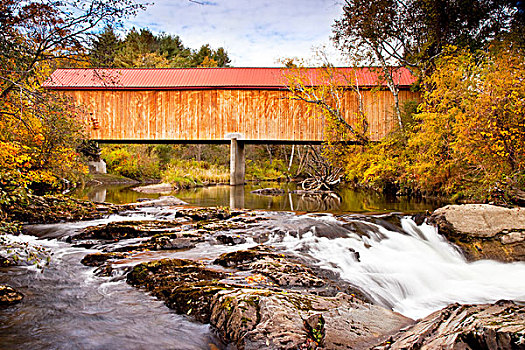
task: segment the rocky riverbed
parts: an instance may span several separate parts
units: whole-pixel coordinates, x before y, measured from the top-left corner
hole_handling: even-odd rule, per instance
[[[112,213],[120,213],[131,218],[87,227],[63,238],[75,247],[98,250],[83,256],[81,264],[95,267],[96,278],[124,279],[129,284],[153,295],[178,313],[195,320],[212,325],[224,342],[232,344],[239,349],[453,349],[525,349],[525,307],[510,301],[472,305],[452,304],[418,321],[391,310],[352,280],[341,276],[336,269],[328,268],[304,245],[295,253],[286,247],[296,239],[314,234],[311,243],[358,238],[363,240],[363,248],[368,250],[375,240],[388,239],[387,231],[406,236],[406,229],[398,215],[382,216],[346,216],[338,217],[306,216],[299,219],[293,214],[280,214],[223,208],[196,208],[180,206],[176,199],[165,198],[156,201],[124,206],[97,205],[82,213],[81,218],[98,217]],[[496,257],[484,242],[494,238],[504,246],[504,261],[522,260],[518,246],[522,243],[521,212],[505,212],[513,218],[499,221],[499,208],[446,207],[435,212],[429,220],[440,226],[440,231],[464,250],[468,258]],[[346,258],[357,263],[363,258],[356,249],[346,248]],[[483,213],[493,211],[494,219],[484,219],[488,226],[479,225],[479,209]],[[463,215],[478,225],[460,226]],[[0,292],[16,299],[15,291],[3,288]],[[32,215],[33,221],[46,221],[44,216]],[[474,244],[476,250],[471,253],[464,243]],[[146,220],[138,219],[139,214],[154,215]],[[480,249],[491,254],[479,255]],[[59,221],[57,216],[51,216],[51,221]],[[66,215],[73,220],[80,215]]]

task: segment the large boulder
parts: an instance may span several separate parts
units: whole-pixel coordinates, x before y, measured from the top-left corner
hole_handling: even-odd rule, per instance
[[[341,292],[334,297],[325,297],[308,294],[249,289],[220,290],[211,301],[212,308],[210,322],[226,340],[234,342],[238,348],[247,350],[252,349],[367,349],[390,336],[402,328],[412,324],[413,320],[379,306],[369,304]]]
[[[210,323],[225,341],[234,343],[240,349],[314,349],[322,347],[329,349],[367,349],[384,340],[402,328],[412,324],[412,320],[385,308],[367,303],[348,293],[338,293],[333,296],[316,295],[305,290],[300,291],[280,288],[280,282],[287,287],[305,286],[289,276],[296,273],[306,277],[307,285],[312,289],[328,282],[314,276],[313,272],[299,263],[288,262],[283,257],[266,249],[255,249],[236,255],[224,255],[218,260],[226,266],[246,264],[238,274],[216,269],[198,262],[184,259],[165,259],[139,264],[127,275],[128,283],[148,289],[178,313],[189,315],[201,322]],[[282,271],[275,280],[277,284],[264,274]],[[270,268],[271,263],[276,263],[276,268]]]
[[[451,350],[456,349],[467,350],[484,349],[488,350],[525,349],[525,307],[516,305],[513,301],[500,301],[494,304],[468,305],[453,304],[439,311],[433,313],[407,329],[401,331],[391,339],[374,349],[388,350],[403,349],[409,350],[416,349],[434,349]]]
[[[449,205],[438,209],[429,217],[429,222],[437,225],[440,233],[446,236],[448,240],[460,247],[469,260],[490,259],[508,262],[517,261],[525,261],[525,208],[508,208],[484,204],[467,204],[463,205]]]

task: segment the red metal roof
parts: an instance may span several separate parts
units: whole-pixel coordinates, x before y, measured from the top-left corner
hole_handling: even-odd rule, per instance
[[[158,69],[57,69],[42,86],[51,89],[199,89],[226,88],[265,89],[286,89],[286,75],[294,74],[306,74],[309,85],[317,85],[324,79],[319,68],[293,69],[277,68],[170,68]],[[360,86],[369,87],[386,84],[379,79],[380,73],[379,68],[338,68],[334,70],[347,82],[357,80]],[[406,68],[397,68],[394,76],[400,86],[408,87],[415,82],[415,78]]]

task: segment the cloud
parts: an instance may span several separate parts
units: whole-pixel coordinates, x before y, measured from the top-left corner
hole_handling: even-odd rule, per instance
[[[331,27],[335,19],[341,16],[342,6],[337,0],[221,0],[210,1],[196,0],[157,0],[153,5],[130,21],[129,26],[146,27],[155,32],[163,32],[179,35],[186,46],[197,48],[206,43],[215,48],[222,46],[227,50],[234,66],[276,66],[278,59],[289,57],[310,57],[312,47],[330,43]]]

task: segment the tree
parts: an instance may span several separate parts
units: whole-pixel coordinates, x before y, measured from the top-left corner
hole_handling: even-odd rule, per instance
[[[35,73],[37,66],[46,62],[64,65],[68,62],[77,62],[85,57],[85,50],[97,31],[106,25],[113,24],[119,24],[123,18],[135,13],[144,6],[136,4],[131,0],[70,0],[62,1],[44,0],[36,2],[28,2],[17,0],[5,0],[0,4],[0,23],[2,30],[0,37],[0,43],[2,72],[0,78],[2,82],[0,98],[4,98],[12,91],[27,83],[34,83]]]
[[[368,125],[357,75],[347,74],[331,65],[323,51],[317,51],[316,57],[321,63],[319,68],[305,68],[303,63],[296,62],[292,59],[283,60],[286,67],[283,71],[286,84],[289,91],[289,100],[306,102],[308,107],[306,114],[314,118],[318,117],[323,118],[325,127],[325,144],[322,148],[323,158],[314,151],[307,172],[309,177],[302,183],[303,189],[327,189],[332,188],[340,182],[343,175],[342,169],[345,165],[341,161],[349,149],[346,144],[356,144],[360,147],[365,146],[369,143],[368,130]],[[345,109],[345,100],[353,97],[357,98],[358,109],[352,117],[353,123],[347,122],[348,113]],[[349,91],[349,87],[354,91]]]
[[[159,59],[153,58],[146,59],[145,56],[155,53],[157,57],[161,55],[156,54],[158,49],[158,44],[155,37],[152,32],[147,29],[142,29],[138,31],[133,27],[127,34],[122,44],[121,48],[117,53],[114,61],[116,67],[129,68],[154,68],[151,64],[153,62],[159,61]],[[165,66],[164,61],[162,65]]]
[[[452,45],[468,47],[472,50],[478,49],[492,40],[514,31],[524,32],[519,24],[523,20],[514,1],[474,0],[453,1],[449,0],[345,0],[342,18],[336,21],[334,27],[334,39],[340,48],[349,54],[352,59],[360,65],[378,65],[383,73],[383,77],[395,100],[395,111],[401,129],[404,128],[402,121],[398,95],[399,90],[395,83],[396,67],[403,66],[429,77],[434,67],[434,61],[442,52],[443,46]]]
[[[460,1],[442,0],[374,0],[370,1],[358,0],[346,0],[343,9],[343,17],[334,23],[334,40],[342,49],[346,49],[354,57],[365,64],[381,63],[384,61],[391,65],[400,65],[415,69],[431,69],[433,60],[438,57],[446,45],[454,45],[474,50],[482,48],[485,44],[510,32],[522,30],[521,25],[523,21],[523,8],[519,9],[519,2],[512,0],[464,0]]]
[[[287,67],[284,71],[285,84],[291,93],[289,99],[302,101],[308,103],[308,113],[321,116],[325,119],[327,142],[349,141],[367,145],[369,141],[367,134],[368,126],[360,90],[359,83],[355,77],[344,73],[329,63],[326,56],[323,52],[317,52],[318,58],[322,60],[322,67],[314,69],[304,67],[304,64],[296,63],[292,60],[284,60]],[[350,124],[346,121],[343,103],[345,96],[345,89],[352,88],[358,101],[358,110],[355,116],[356,123]]]
[[[2,166],[0,170],[0,177],[14,179],[22,187],[45,188],[59,185],[62,178],[74,179],[83,169],[75,148],[77,143],[82,139],[82,114],[68,99],[42,90],[39,85],[47,78],[56,66],[78,65],[87,62],[86,47],[97,32],[109,23],[118,24],[121,19],[135,12],[142,7],[129,0],[119,0],[105,1],[99,0],[87,1],[83,0],[59,1],[44,0],[36,2],[30,2],[15,0],[7,0],[0,3],[0,48],[2,52],[0,60],[0,141],[3,150],[11,150],[0,155]]]
[[[188,58],[191,54],[191,50],[185,47],[182,42],[179,36],[163,33],[162,33],[156,37],[159,46],[158,50],[161,55],[165,55],[168,60],[171,60],[177,58]]]
[[[184,46],[181,40],[178,36],[170,35],[163,33],[156,35],[147,29],[142,29],[138,32],[134,27],[128,33],[122,42],[118,51],[117,49],[112,65],[115,68],[169,68],[206,67],[221,67],[226,66],[230,61],[226,51],[222,48],[215,50],[211,48],[208,44],[202,46],[198,51],[194,51]],[[97,47],[93,45],[90,55],[93,57],[97,55]],[[102,33],[97,42],[103,40],[104,33]]]
[[[505,43],[495,45],[491,49],[473,54],[463,49],[449,48],[437,62],[435,71],[427,82],[435,88],[425,94],[425,101],[418,116],[419,124],[414,135],[409,142],[409,147],[415,157],[409,171],[413,173],[423,188],[434,190],[443,187],[450,192],[469,188],[468,184],[476,183],[478,188],[490,192],[491,188],[509,189],[521,187],[525,184],[525,84],[525,54]]]
[[[122,43],[111,26],[105,27],[103,32],[96,36],[92,41],[92,47],[90,51],[90,58],[91,64],[95,67],[101,67],[108,68],[113,67],[117,51],[118,51]]]
[[[215,61],[216,67],[227,67],[230,62],[230,60],[225,50],[221,47],[216,50],[211,49],[210,44],[205,44],[207,45],[202,45],[200,49],[192,54],[192,65],[196,67],[202,66],[205,67],[210,67]]]

